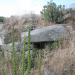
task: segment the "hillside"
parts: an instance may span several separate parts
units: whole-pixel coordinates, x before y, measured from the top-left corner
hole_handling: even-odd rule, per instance
[[[58,5],[58,4],[61,4],[60,2],[62,1],[60,1],[59,3],[56,2],[55,4],[55,1],[53,2],[53,0],[51,0],[45,4],[45,6],[42,0],[39,0],[40,1],[38,4],[40,5],[43,4],[42,6],[42,9],[41,6],[38,6],[36,1],[38,1],[38,0],[35,0],[35,2],[33,0],[29,1],[26,2],[26,0],[24,4],[24,0],[16,0],[16,3],[13,5],[14,2],[11,3],[11,1],[8,3],[8,2],[4,3],[5,1],[3,3],[4,3],[4,5],[2,4],[4,6],[0,7],[1,8],[3,7],[3,9],[1,10],[3,13],[1,13],[6,15],[10,15],[11,14],[11,16],[10,17],[3,17],[3,16],[0,16],[0,75],[75,75],[75,3],[71,4],[69,8],[66,8],[67,6],[64,5],[63,3],[62,5]],[[40,14],[35,14],[35,12],[34,11],[31,11],[31,12],[29,11],[30,13],[28,13],[26,14],[26,12],[24,13],[24,15],[22,14],[25,9],[24,9],[25,7],[24,7],[25,4],[26,3],[26,6],[27,10],[33,10],[33,9],[37,11],[39,10]],[[7,3],[8,6],[6,7],[6,5],[5,4]],[[12,16],[12,14],[16,14],[16,15]],[[13,10],[13,6],[14,6],[15,9]],[[17,15],[21,13],[22,15]],[[4,8],[7,8],[8,7],[8,9],[4,9]],[[64,2],[66,3],[64,0],[62,3]],[[33,6],[29,8],[29,6]],[[12,1],[15,1],[15,0],[12,0]],[[23,10],[22,13],[21,10]],[[44,0],[45,2],[46,0]],[[29,3],[27,4],[27,2]],[[40,2],[42,3],[40,4]],[[24,5],[22,6],[22,4]],[[15,5],[17,6],[15,7]],[[39,7],[38,9],[37,7]],[[70,8],[72,8],[71,10]],[[40,11],[39,9],[41,9]],[[7,10],[9,11],[7,12]],[[9,12],[11,10],[11,12]],[[4,11],[6,11],[5,13]],[[22,1],[22,4],[21,4]],[[68,5],[68,4],[65,4]]]

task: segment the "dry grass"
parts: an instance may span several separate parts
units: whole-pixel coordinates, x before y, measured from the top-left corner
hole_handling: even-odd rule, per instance
[[[50,49],[47,47],[41,51],[44,52],[43,58],[41,59],[42,61],[40,64],[39,61],[41,60],[37,59],[39,60],[36,59],[39,64],[41,69],[40,68],[41,72],[40,70],[40,75],[46,75],[44,74],[45,70],[49,72],[49,75],[75,75],[75,45],[74,40],[70,39],[72,40],[68,40],[67,43],[64,39],[63,44],[61,44],[61,46],[55,50],[52,50],[50,53]],[[13,75],[11,73],[11,62],[7,60],[4,61],[4,59],[3,61],[6,63],[4,63],[6,65],[7,69],[7,74],[4,75]],[[37,66],[36,69],[34,67],[31,71],[31,75],[39,75],[39,69]],[[2,61],[1,62],[0,60],[0,68],[4,66],[1,64],[3,64]],[[0,75],[3,75],[1,72],[3,71],[0,69]],[[35,65],[38,66],[38,64]],[[1,61],[2,59],[0,59]]]
[[[49,65],[48,63],[49,71],[55,72],[53,73],[56,75],[56,74],[59,75],[75,75],[75,49],[74,44],[71,40],[69,47],[70,48],[60,49],[59,49],[55,51],[53,56],[51,58],[50,55],[48,59],[49,61]]]
[[[43,71],[41,72],[43,72],[45,68],[49,71],[50,75],[75,75],[75,46],[73,40],[69,41],[69,47],[66,48],[66,47],[62,49],[63,48],[59,48],[51,52],[52,53],[47,52],[48,50],[48,48],[44,49],[45,53],[45,59],[43,61],[43,66],[42,64]],[[38,75],[36,72],[34,75]],[[68,44],[68,43],[67,42],[67,44]],[[66,46],[66,45],[65,44],[65,46]],[[43,74],[42,73],[42,75],[43,75]]]

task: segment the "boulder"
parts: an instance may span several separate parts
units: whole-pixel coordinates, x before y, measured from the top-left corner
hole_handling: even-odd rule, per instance
[[[32,43],[41,42],[47,42],[59,40],[65,37],[67,37],[67,32],[66,28],[62,25],[51,25],[53,26],[49,26],[37,29],[31,31],[30,34],[31,38],[30,36],[31,40]],[[21,38],[23,43],[24,37],[25,34],[26,38],[26,42],[28,42],[28,32],[25,32],[21,33]]]

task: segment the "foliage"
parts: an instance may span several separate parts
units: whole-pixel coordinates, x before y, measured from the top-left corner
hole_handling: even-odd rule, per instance
[[[42,59],[41,55],[41,51],[40,49],[37,57],[38,62],[37,60],[38,64],[37,62],[38,70],[39,75],[41,75],[41,71]]]
[[[5,58],[4,51],[3,48],[1,52],[0,50],[0,74],[2,75],[6,75],[6,69],[5,60],[6,62]],[[2,66],[1,67],[1,65],[2,65]]]
[[[12,38],[12,61],[13,73],[12,71],[13,75],[17,75],[17,60],[15,47],[14,40],[14,27],[13,25],[13,29]]]
[[[31,60],[30,49],[30,30],[29,28],[28,37],[28,62],[27,71],[27,75],[30,75],[30,71],[31,65]]]
[[[5,44],[11,43],[12,41],[12,35],[13,29],[12,31],[6,34],[4,40]],[[20,39],[20,35],[18,31],[19,30],[14,29],[14,42],[18,41]]]
[[[37,54],[38,50],[33,48],[32,50],[32,54],[31,63],[31,68],[32,68],[36,67],[36,63],[35,59],[36,59],[38,52]]]
[[[25,36],[24,39],[24,46],[22,50],[22,60],[21,71],[21,75],[24,75],[25,71],[25,53],[26,41]]]
[[[63,16],[67,13],[69,12],[66,10],[64,5],[58,5],[57,7],[56,3],[55,3],[51,1],[47,3],[48,4],[44,6],[42,12],[41,10],[42,17],[43,17],[45,21],[56,23],[58,23],[62,21],[63,20]]]
[[[50,50],[57,49],[59,46],[59,42],[57,41],[54,41],[50,42],[49,46]]]
[[[4,22],[5,17],[1,16],[0,17],[0,22]]]

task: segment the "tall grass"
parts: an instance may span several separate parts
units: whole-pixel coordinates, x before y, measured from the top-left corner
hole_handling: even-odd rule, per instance
[[[14,40],[14,26],[13,26],[12,39],[12,71],[13,69],[12,75],[17,75],[17,61],[16,58],[17,60],[16,53]]]
[[[38,60],[38,71],[39,75],[41,75],[41,68],[42,62],[41,51],[39,49]]]
[[[26,43],[26,39],[24,35],[24,45],[22,51],[22,59],[21,70],[21,75],[24,75],[25,71],[25,53]]]
[[[5,75],[6,75],[6,70],[5,65],[6,67],[5,62],[6,62],[5,59],[4,50],[2,50],[1,59],[2,59],[1,62],[3,63],[0,63],[2,66],[2,71],[1,69],[2,73],[0,74]]]
[[[25,66],[27,65],[27,75],[30,75],[31,65],[31,60],[30,47],[30,30],[29,28],[28,35],[28,53],[27,57],[28,55],[27,59],[28,63],[29,64],[25,64],[25,56],[26,42],[26,38],[24,36],[24,42],[21,56],[22,60],[21,63],[21,67],[20,65],[21,69],[21,75],[25,75]],[[12,75],[18,75],[17,71],[18,73],[18,68],[17,70],[18,67],[18,63],[17,65],[18,61],[17,63],[17,57],[18,59],[17,54],[15,48],[14,35],[14,26],[13,26],[12,39]]]
[[[31,59],[30,48],[30,30],[29,28],[28,35],[28,62],[27,71],[27,75],[30,75],[31,63]]]

